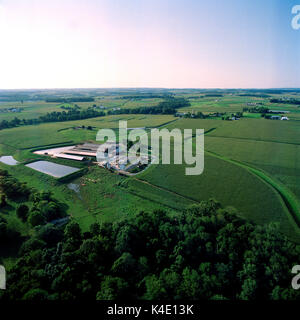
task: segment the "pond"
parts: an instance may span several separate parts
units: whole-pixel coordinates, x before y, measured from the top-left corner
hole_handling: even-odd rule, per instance
[[[37,162],[30,163],[26,165],[26,166],[35,170],[52,176],[58,178],[60,178],[80,170],[80,169],[68,166],[62,165],[47,161],[35,161]]]
[[[82,198],[80,194],[80,185],[75,183],[70,183],[66,186],[71,190],[74,191],[81,200]]]
[[[18,164],[18,160],[17,162],[13,157],[14,156],[1,156],[0,158],[0,162],[1,162],[8,165],[16,165]]]

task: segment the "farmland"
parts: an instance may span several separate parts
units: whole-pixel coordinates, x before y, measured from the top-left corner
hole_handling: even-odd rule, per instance
[[[52,111],[63,112],[61,107],[68,108],[77,105],[83,110],[95,105],[105,111],[125,108],[154,107],[164,100],[166,95],[184,98],[190,102],[190,106],[177,110],[182,114],[201,112],[207,117],[203,119],[196,119],[171,115],[131,114],[107,115],[89,119],[22,125],[0,131],[0,155],[11,155],[22,163],[13,167],[0,163],[0,168],[8,170],[13,176],[38,190],[47,190],[52,192],[54,197],[67,205],[69,215],[79,222],[84,231],[94,222],[117,221],[133,215],[140,210],[163,209],[174,215],[194,204],[213,198],[220,202],[224,207],[234,207],[238,215],[258,224],[279,223],[281,232],[294,241],[300,241],[299,228],[280,190],[284,189],[296,209],[299,204],[300,198],[299,171],[300,129],[298,118],[300,109],[296,105],[270,103],[270,98],[284,96],[279,94],[248,96],[243,92],[218,92],[215,96],[202,91],[198,93],[181,90],[160,91],[153,93],[153,98],[149,97],[149,93],[103,91],[87,93],[93,96],[94,102],[46,102],[39,96],[33,100],[0,101],[0,109],[18,107],[22,108],[21,112],[0,112],[0,120],[10,120],[16,117],[27,119],[33,119]],[[54,178],[23,166],[28,160],[47,158],[31,153],[38,148],[72,144],[95,140],[97,131],[102,128],[118,128],[120,120],[128,120],[127,128],[144,127],[149,129],[163,126],[169,129],[205,129],[205,166],[203,174],[199,176],[185,176],[185,165],[152,165],[143,172],[134,176],[126,177],[89,164],[84,175],[66,183],[60,182]],[[289,111],[290,121],[274,121],[265,119],[258,113],[244,112],[244,117],[237,121],[223,121],[220,116],[208,116],[213,113],[221,113],[229,115],[240,112],[248,105],[262,105],[271,109]],[[80,168],[87,165],[71,160],[50,159],[54,162]],[[11,209],[11,221],[19,226],[25,234],[29,231],[28,226],[22,226]],[[69,187],[69,182],[75,187],[76,192]],[[72,97],[70,92],[65,99]],[[285,94],[289,97],[295,95]]]
[[[41,124],[37,125],[23,126],[1,131],[1,139],[0,143],[16,149],[21,149],[32,148],[38,146],[48,145],[58,143],[63,143],[69,141],[73,141],[78,142],[84,140],[95,140],[97,130],[103,128],[119,128],[119,120],[126,120],[129,128],[132,127],[156,127],[168,122],[174,120],[174,117],[166,115],[113,115],[115,116],[110,116],[77,121],[73,121]],[[92,131],[84,130],[74,130],[73,127],[82,126],[82,125],[94,127]]]

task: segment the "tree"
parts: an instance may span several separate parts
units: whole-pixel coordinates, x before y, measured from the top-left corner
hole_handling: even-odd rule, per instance
[[[19,219],[21,219],[24,223],[27,220],[28,216],[29,209],[27,205],[23,204],[22,204],[17,207],[16,213]]]
[[[32,226],[36,226],[45,224],[46,221],[43,215],[40,211],[33,211],[29,214],[28,221]]]
[[[257,283],[255,279],[247,278],[242,285],[242,290],[240,294],[239,298],[243,300],[253,300],[255,297],[255,295],[257,287]]]
[[[123,279],[118,277],[106,276],[102,282],[101,281],[100,289],[97,294],[96,297],[97,300],[111,300],[128,298],[127,294],[126,293],[128,289],[128,283],[124,280]]]
[[[125,276],[130,273],[135,269],[136,262],[132,255],[130,253],[126,252],[124,252],[113,264],[111,269],[113,273],[118,275]]]
[[[81,233],[81,231],[78,223],[74,221],[71,221],[66,227],[64,233],[65,238],[75,240],[80,242],[82,238]]]
[[[0,207],[2,208],[6,206],[7,204],[7,200],[5,195],[3,193],[1,196]]]
[[[37,289],[32,289],[30,290],[24,295],[23,299],[26,300],[40,301],[47,300],[48,294],[48,292],[44,290],[36,288]]]
[[[154,275],[150,275],[146,277],[145,278],[145,283],[146,291],[143,297],[144,299],[149,300],[164,299],[167,297],[167,293],[165,288],[163,282]]]

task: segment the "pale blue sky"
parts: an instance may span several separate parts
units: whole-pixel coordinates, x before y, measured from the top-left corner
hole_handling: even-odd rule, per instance
[[[48,0],[0,0],[0,88],[99,87],[183,87],[205,88],[300,87],[300,30],[293,30],[291,26],[292,15],[291,10],[300,0],[208,0]]]

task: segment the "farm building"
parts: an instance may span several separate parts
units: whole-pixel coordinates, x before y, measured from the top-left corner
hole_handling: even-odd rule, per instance
[[[88,157],[89,158],[94,158],[99,166],[104,167],[109,169],[112,168],[116,170],[125,170],[128,165],[130,165],[130,168],[138,165],[138,161],[134,164],[129,164],[128,159],[126,155],[125,150],[120,150],[122,145],[112,142],[107,142],[103,144],[84,143],[73,146],[62,147],[44,150],[35,151],[36,154],[42,155],[46,155],[50,156],[54,158],[61,158],[73,160],[81,161]],[[99,158],[99,152],[97,156],[97,153],[100,146],[101,150],[104,154],[103,158]]]

